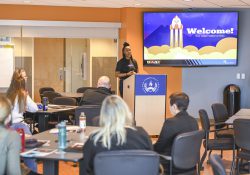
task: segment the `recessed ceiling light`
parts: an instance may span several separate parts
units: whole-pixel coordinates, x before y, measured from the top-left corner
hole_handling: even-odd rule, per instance
[[[25,0],[22,2],[27,3],[31,3],[31,0]]]
[[[136,3],[135,6],[141,6],[141,4],[140,3]]]
[[[182,1],[190,2],[193,0],[184,0]]]

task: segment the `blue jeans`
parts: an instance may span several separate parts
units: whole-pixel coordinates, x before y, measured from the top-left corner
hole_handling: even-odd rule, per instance
[[[25,134],[32,135],[29,127],[27,124],[20,122],[22,123],[14,123],[9,127],[15,130],[19,129],[23,129]],[[24,164],[30,169],[34,172],[37,172],[37,164],[35,160],[36,159],[33,159],[23,158]]]

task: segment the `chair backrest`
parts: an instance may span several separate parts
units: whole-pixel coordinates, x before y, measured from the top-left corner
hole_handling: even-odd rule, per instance
[[[182,170],[190,169],[194,167],[199,163],[200,157],[200,149],[202,140],[204,137],[204,131],[200,130],[196,130],[198,131],[194,131],[180,134],[175,138],[173,143],[171,155],[172,157],[173,166],[179,169],[184,169]]]
[[[53,104],[60,105],[61,105],[76,106],[77,104],[77,103],[76,99],[68,97],[55,97],[53,100]]]
[[[214,154],[210,156],[210,162],[212,167],[213,173],[213,175],[226,175],[225,167],[224,166],[220,156],[218,155],[214,155]]]
[[[246,150],[250,151],[250,141],[249,137],[250,129],[250,119],[238,119],[234,120],[233,124],[235,140],[236,145],[241,148]]]
[[[101,105],[84,105],[77,107],[75,110],[75,124],[78,125],[79,125],[79,117],[82,111],[83,112],[84,112],[86,116],[86,125],[89,126],[99,126],[99,118],[101,107]]]
[[[211,107],[212,109],[215,122],[215,123],[224,122],[229,118],[227,109],[225,105],[221,103],[213,103]],[[222,128],[226,125],[218,125],[217,124],[216,129],[218,129]]]
[[[42,94],[46,91],[51,91],[55,92],[55,90],[51,87],[43,87],[39,89],[39,94]]]
[[[142,150],[120,150],[118,151],[110,151],[102,152],[96,155],[94,159],[94,174],[97,175],[158,175],[159,173],[159,155],[156,153],[152,151]]]
[[[97,87],[81,87],[77,89],[77,93],[83,93],[88,89],[97,89]]]
[[[199,111],[199,115],[201,123],[202,128],[205,132],[209,132],[210,128],[210,123],[208,115],[206,111],[207,110],[201,109]]]
[[[47,97],[49,101],[49,103],[53,104],[53,99],[57,97],[61,97],[62,95],[56,92],[50,91],[46,91],[44,92],[43,93],[43,97]]]

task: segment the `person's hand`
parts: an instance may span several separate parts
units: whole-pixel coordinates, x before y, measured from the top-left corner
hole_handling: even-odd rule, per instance
[[[129,76],[136,74],[136,72],[132,71],[131,71],[126,74]]]

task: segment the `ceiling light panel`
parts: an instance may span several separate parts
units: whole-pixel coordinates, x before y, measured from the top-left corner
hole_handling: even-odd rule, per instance
[[[240,6],[244,6],[247,4],[243,2],[238,0],[205,0],[208,2],[216,4],[222,7],[233,7]]]
[[[239,0],[242,2],[246,4],[246,5],[250,5],[250,0]]]
[[[209,1],[201,0],[194,0],[190,1],[178,0],[171,0],[173,1],[180,4],[184,4],[188,6],[190,7],[188,8],[218,8],[221,7],[213,3],[207,2]]]

